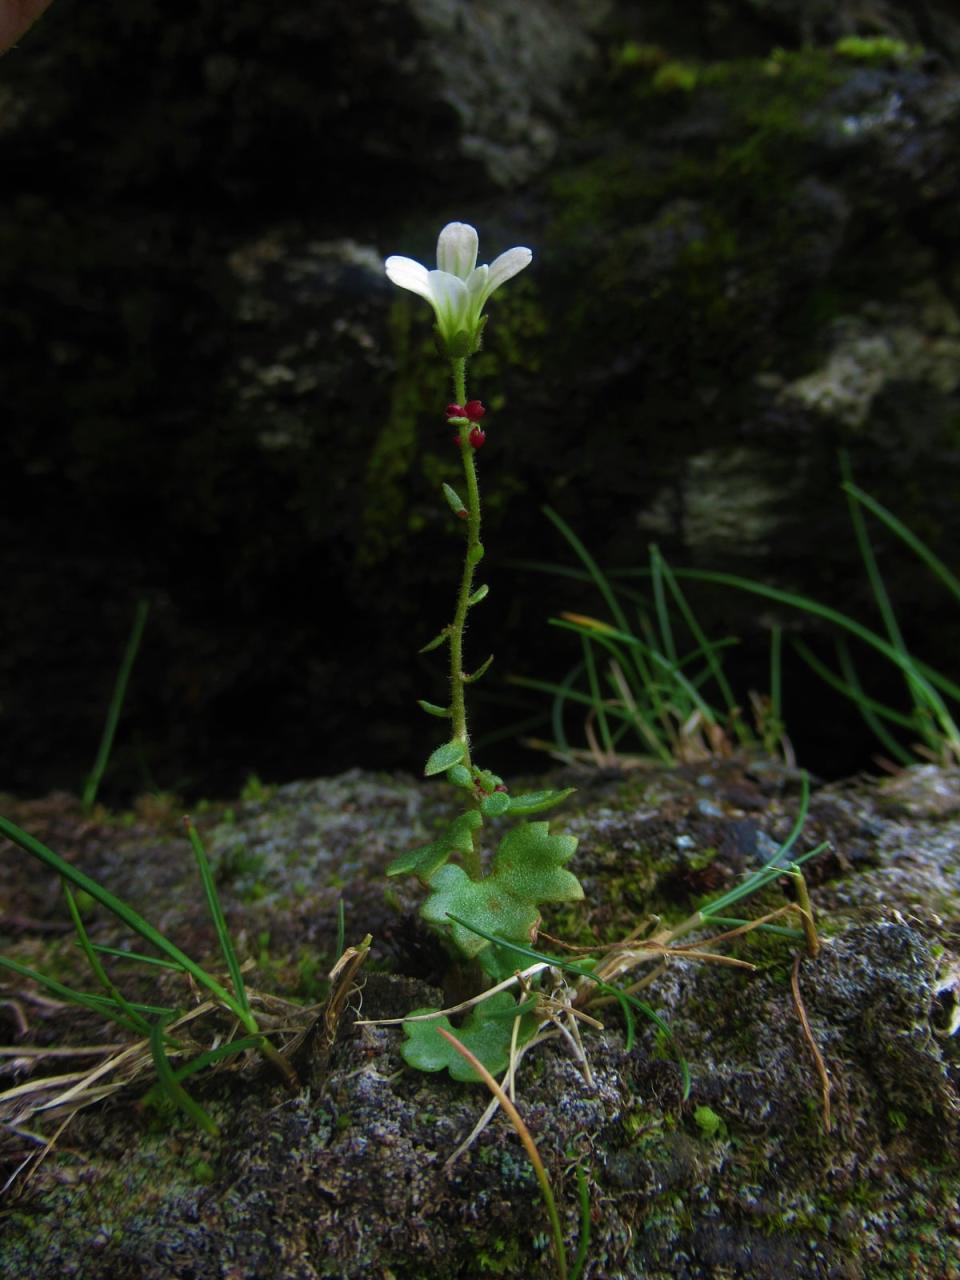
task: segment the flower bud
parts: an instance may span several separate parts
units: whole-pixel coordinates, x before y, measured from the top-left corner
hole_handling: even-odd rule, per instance
[[[486,438],[485,433],[481,428],[475,426],[470,432],[468,439],[471,446],[475,449],[479,449],[484,443]]]
[[[486,412],[485,408],[480,400],[471,400],[461,409],[462,414],[472,421],[478,422],[485,416]]]
[[[451,403],[446,407],[445,414],[447,418],[454,418],[466,416],[464,407],[455,403]]]

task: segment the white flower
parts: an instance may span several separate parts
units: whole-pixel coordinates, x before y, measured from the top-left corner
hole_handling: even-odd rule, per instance
[[[498,287],[527,266],[533,258],[531,250],[522,246],[509,249],[494,260],[493,264],[477,266],[478,238],[476,230],[468,224],[455,222],[444,227],[439,236],[437,246],[437,269],[429,270],[422,264],[406,257],[393,255],[385,260],[386,275],[393,283],[426,299],[434,309],[441,341],[450,356],[461,358],[472,354],[477,348],[483,323],[482,313],[487,300]]]

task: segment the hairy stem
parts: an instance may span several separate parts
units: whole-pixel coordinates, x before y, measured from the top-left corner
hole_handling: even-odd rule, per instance
[[[465,683],[463,665],[463,640],[475,567],[482,555],[480,539],[480,501],[473,447],[469,444],[470,424],[459,427],[459,441],[466,485],[466,546],[463,569],[454,616],[449,635],[451,698],[452,738],[464,744],[465,752],[462,762],[467,768],[471,767],[470,747],[465,704]],[[452,360],[455,403],[462,405],[466,403],[466,359]],[[475,879],[480,873],[479,854],[464,854],[464,869]]]

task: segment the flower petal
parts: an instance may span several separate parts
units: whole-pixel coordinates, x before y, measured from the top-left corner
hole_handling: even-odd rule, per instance
[[[385,268],[388,278],[397,286],[414,292],[432,302],[433,298],[429,275],[426,267],[410,258],[395,255],[386,259]]]
[[[481,307],[499,286],[529,265],[532,259],[532,251],[525,247],[515,247],[504,252],[490,264],[487,278],[481,294]]]
[[[475,267],[478,249],[478,237],[475,228],[468,224],[456,222],[445,226],[439,234],[437,246],[437,265],[438,269],[464,280],[468,278]]]
[[[481,265],[474,269],[466,280],[466,286],[472,298],[477,298],[483,295],[489,273],[489,268],[485,265]]]
[[[464,281],[455,275],[441,270],[435,270],[428,273],[430,291],[429,295],[437,315],[438,325],[445,336],[452,336],[461,328],[465,327],[465,318],[469,304],[469,295]]]

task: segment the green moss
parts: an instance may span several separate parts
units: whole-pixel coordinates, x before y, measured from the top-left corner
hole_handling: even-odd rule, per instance
[[[807,246],[816,251],[823,233],[822,214],[799,194],[809,181],[809,146],[830,127],[830,96],[855,70],[829,50],[805,50],[749,60],[733,60],[694,67],[671,62],[612,86],[610,110],[621,145],[609,142],[609,120],[595,122],[604,140],[594,159],[554,174],[551,240],[572,278],[588,271],[596,286],[564,297],[564,331],[559,340],[578,359],[632,331],[655,332],[654,344],[672,334],[698,334],[687,355],[695,363],[701,350],[710,354],[709,380],[722,365],[733,378],[751,376],[769,357],[783,373],[782,357],[769,354],[769,299],[778,293]],[[789,323],[800,372],[806,337],[815,335],[850,303],[841,288],[810,285],[809,272],[794,292]],[[661,131],[683,130],[688,142],[681,149],[657,142]]]
[[[921,46],[909,46],[901,40],[885,35],[862,36],[858,35],[848,35],[837,40],[834,46],[834,52],[840,57],[855,62],[873,65],[891,62],[901,63],[919,58],[924,53]]]
[[[702,1104],[695,1109],[693,1115],[694,1121],[703,1137],[709,1140],[721,1139],[726,1133],[726,1125],[722,1118],[711,1108]]]
[[[688,93],[693,91],[697,86],[699,79],[698,70],[689,64],[678,62],[667,62],[658,68],[653,77],[652,84],[653,90],[658,93]]]
[[[36,1199],[45,1224],[26,1214],[12,1215],[6,1220],[3,1247],[3,1274],[6,1280],[32,1280],[37,1276],[38,1246],[49,1261],[50,1223],[55,1221],[63,1239],[88,1240],[94,1223],[98,1241],[120,1238],[130,1220],[150,1221],[164,1203],[189,1194],[198,1183],[205,1185],[215,1180],[208,1140],[174,1118],[172,1134],[169,1126],[154,1134],[140,1131],[121,1153],[113,1140],[105,1156],[98,1156],[96,1143],[88,1141],[82,1162],[67,1152],[60,1153],[60,1167],[63,1172],[60,1184],[49,1182]],[[227,1119],[222,1107],[204,1102],[220,1125]],[[71,1173],[83,1184],[83,1194],[78,1197]]]
[[[648,70],[657,68],[667,61],[667,55],[661,46],[628,41],[612,51],[611,60],[615,66],[625,69],[638,70]]]
[[[250,773],[246,780],[240,794],[241,801],[245,803],[255,803],[260,804],[268,802],[276,790],[275,786],[264,784],[256,773]]]
[[[695,851],[689,854],[686,860],[686,865],[692,870],[697,871],[702,870],[712,865],[718,855],[716,847],[708,846],[701,850]]]
[[[496,1237],[488,1248],[479,1250],[476,1256],[476,1264],[480,1272],[494,1275],[515,1274],[520,1264],[520,1253],[519,1244],[516,1239],[507,1239]]]

